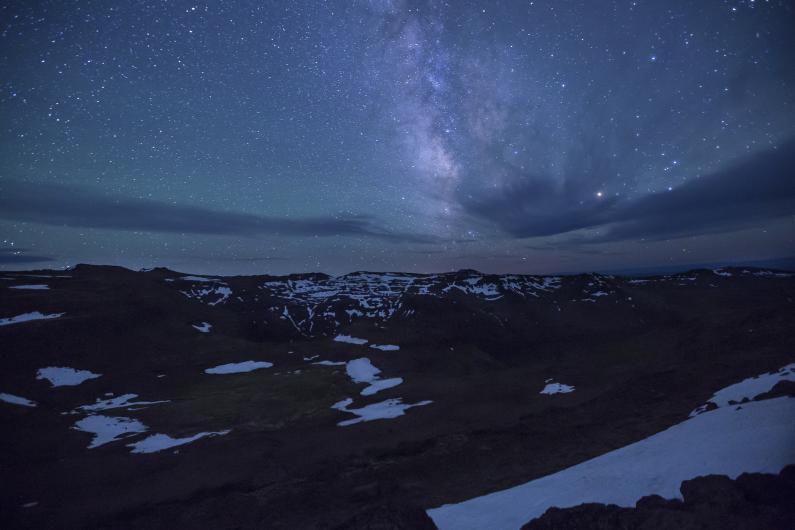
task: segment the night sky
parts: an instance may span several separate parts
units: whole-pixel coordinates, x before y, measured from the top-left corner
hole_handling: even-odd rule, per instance
[[[227,274],[384,270],[430,272],[472,267],[485,272],[552,273],[769,259],[795,255],[795,6],[784,0],[415,1],[411,0],[160,2],[122,1],[20,1],[2,2],[0,25],[0,269],[55,268],[82,262]]]

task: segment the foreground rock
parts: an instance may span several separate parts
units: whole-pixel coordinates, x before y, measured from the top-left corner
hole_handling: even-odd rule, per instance
[[[675,529],[680,530],[727,530],[731,529],[764,530],[795,528],[795,466],[787,466],[779,475],[767,474],[742,474],[734,481],[723,475],[711,475],[682,482],[681,490],[683,500],[667,500],[655,495],[641,498],[633,509],[614,505],[586,504],[566,509],[551,508],[541,517],[523,526],[521,530],[596,530],[600,529],[649,530]]]

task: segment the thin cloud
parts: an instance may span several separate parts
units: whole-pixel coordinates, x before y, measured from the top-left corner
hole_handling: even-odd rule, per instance
[[[6,180],[0,183],[0,218],[60,226],[82,227],[115,230],[215,235],[258,236],[262,235],[312,237],[347,236],[369,237],[391,242],[423,243],[434,242],[433,238],[419,234],[393,232],[382,226],[371,216],[360,215],[321,216],[296,218],[276,217],[213,210],[201,207],[170,204],[153,200],[104,195],[63,185]]]
[[[54,257],[32,254],[26,254],[29,250],[13,247],[0,247],[0,264],[15,264],[49,262],[55,261]]]

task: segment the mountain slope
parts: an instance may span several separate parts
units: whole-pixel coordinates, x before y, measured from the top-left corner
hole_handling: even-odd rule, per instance
[[[0,331],[0,392],[35,403],[35,407],[0,401],[0,450],[3,471],[2,512],[15,528],[136,527],[299,528],[365,527],[375,521],[392,521],[395,528],[430,524],[423,510],[511,487],[561,470],[656,434],[684,420],[720,388],[794,361],[795,281],[789,273],[757,269],[719,269],[640,279],[595,275],[554,277],[485,275],[471,271],[432,275],[385,273],[236,277],[195,276],[162,269],[140,272],[111,267],[80,266],[71,270],[0,273]],[[55,381],[83,379],[79,384],[52,386]]]

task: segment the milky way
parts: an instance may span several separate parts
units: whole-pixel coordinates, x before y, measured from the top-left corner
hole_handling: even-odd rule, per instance
[[[0,268],[13,269],[89,262],[219,273],[347,272],[360,269],[423,271],[475,268],[491,272],[559,272],[761,260],[795,256],[795,11],[787,1],[602,1],[442,2],[385,0],[312,2],[18,2],[0,7]]]

